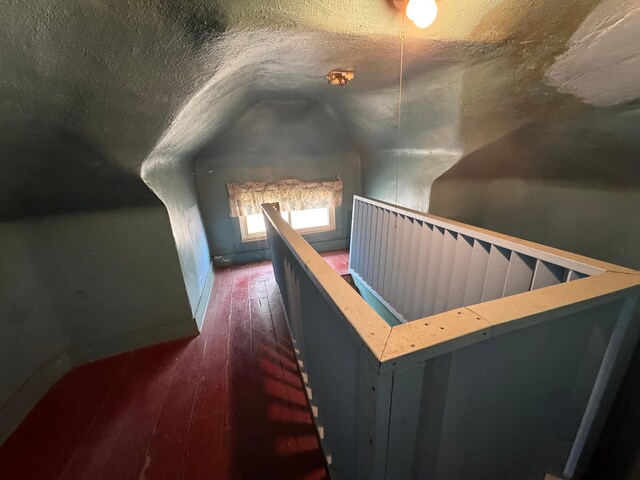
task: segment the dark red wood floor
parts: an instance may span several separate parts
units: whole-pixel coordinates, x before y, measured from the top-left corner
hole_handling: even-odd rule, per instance
[[[89,480],[310,479],[327,478],[324,461],[303,391],[270,262],[216,270],[213,295],[202,332],[197,338],[167,343],[122,354],[76,368],[56,383],[0,448],[0,480],[85,479]],[[342,275],[347,269],[347,251],[335,251],[323,255]]]

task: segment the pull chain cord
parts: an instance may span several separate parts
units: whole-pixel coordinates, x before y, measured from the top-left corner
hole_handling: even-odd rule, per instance
[[[398,131],[397,135],[398,151],[400,148],[401,125],[402,115],[402,98],[403,76],[404,43],[405,35],[405,25],[406,9],[403,9],[402,24],[400,34],[400,66],[399,83],[398,106]],[[395,190],[395,205],[398,206],[399,173],[399,163],[398,152],[396,152],[396,167]],[[397,225],[398,215],[396,215],[394,228],[397,230]]]

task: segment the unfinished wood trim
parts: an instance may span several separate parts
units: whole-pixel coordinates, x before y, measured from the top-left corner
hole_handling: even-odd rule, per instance
[[[406,215],[410,214],[415,218],[442,228],[448,228],[459,233],[505,248],[517,251],[552,263],[556,263],[568,269],[580,271],[593,275],[606,271],[635,274],[640,274],[640,272],[620,266],[547,246],[478,227],[437,216],[402,207],[395,206],[386,202],[355,195],[354,199]]]
[[[381,372],[414,364],[493,337],[527,327],[578,311],[584,310],[622,298],[640,290],[640,276],[623,274],[614,272],[607,272],[600,275],[486,302],[434,315],[393,327],[382,356]]]
[[[392,331],[383,354],[382,359],[384,369],[393,369],[402,365],[413,364],[430,359],[456,349],[490,338],[492,325],[484,319],[464,307],[392,327]]]
[[[363,342],[377,359],[381,358],[384,347],[391,332],[391,327],[366,303],[314,249],[283,219],[273,206],[264,205],[263,212],[275,231],[289,248],[302,267],[309,275],[312,281],[335,308],[340,315],[344,317]]]
[[[600,275],[585,278],[540,289],[469,306],[467,308],[488,321],[494,327],[493,335],[503,333],[530,326],[558,316],[559,311],[572,307],[577,310],[581,310],[605,303],[630,295],[632,290],[638,291],[640,287],[640,276],[613,272],[606,272]]]
[[[331,300],[337,311],[343,315],[377,360],[386,363],[404,356],[406,361],[421,361],[491,337],[546,321],[573,310],[578,311],[631,294],[630,290],[640,288],[640,272],[629,270],[631,274],[612,271],[519,294],[484,302],[416,320],[403,325],[391,327],[350,287],[292,227],[283,220],[273,207],[262,209],[276,231],[326,298]],[[432,311],[437,278],[427,279],[424,312]],[[446,228],[434,224],[431,232],[441,234],[438,238],[443,241]],[[382,206],[396,212],[389,214],[389,221],[394,221],[394,216],[400,214],[401,209]],[[497,245],[492,236],[475,240]],[[367,209],[360,210],[365,215],[373,212],[370,204]],[[438,249],[431,246],[430,253],[434,255]],[[431,259],[436,264],[440,254]],[[370,283],[358,275],[366,286]],[[384,272],[388,280],[389,270]]]

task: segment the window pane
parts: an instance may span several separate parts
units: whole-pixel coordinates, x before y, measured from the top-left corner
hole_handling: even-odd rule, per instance
[[[259,213],[261,214],[247,215],[246,217],[247,233],[251,235],[251,234],[262,233],[266,232],[266,229],[264,221],[263,214]]]
[[[330,224],[329,211],[326,207],[321,209],[314,209],[299,211],[291,211],[291,224],[294,229],[303,229],[316,227],[327,226]]]

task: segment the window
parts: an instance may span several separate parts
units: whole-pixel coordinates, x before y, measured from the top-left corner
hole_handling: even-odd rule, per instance
[[[294,211],[282,211],[281,216],[297,231],[302,234],[308,234],[335,230],[335,207],[323,208]],[[266,227],[264,222],[263,213],[241,216],[239,216],[240,222],[242,241],[246,242],[266,239]]]
[[[262,215],[261,204],[278,202],[282,210],[282,216],[289,224],[301,234],[305,234],[335,230],[335,207],[340,206],[342,202],[343,182],[338,176],[335,180],[314,180],[284,179],[269,183],[252,181],[240,183],[228,183],[230,217],[239,217],[243,242],[266,239],[266,230]]]

